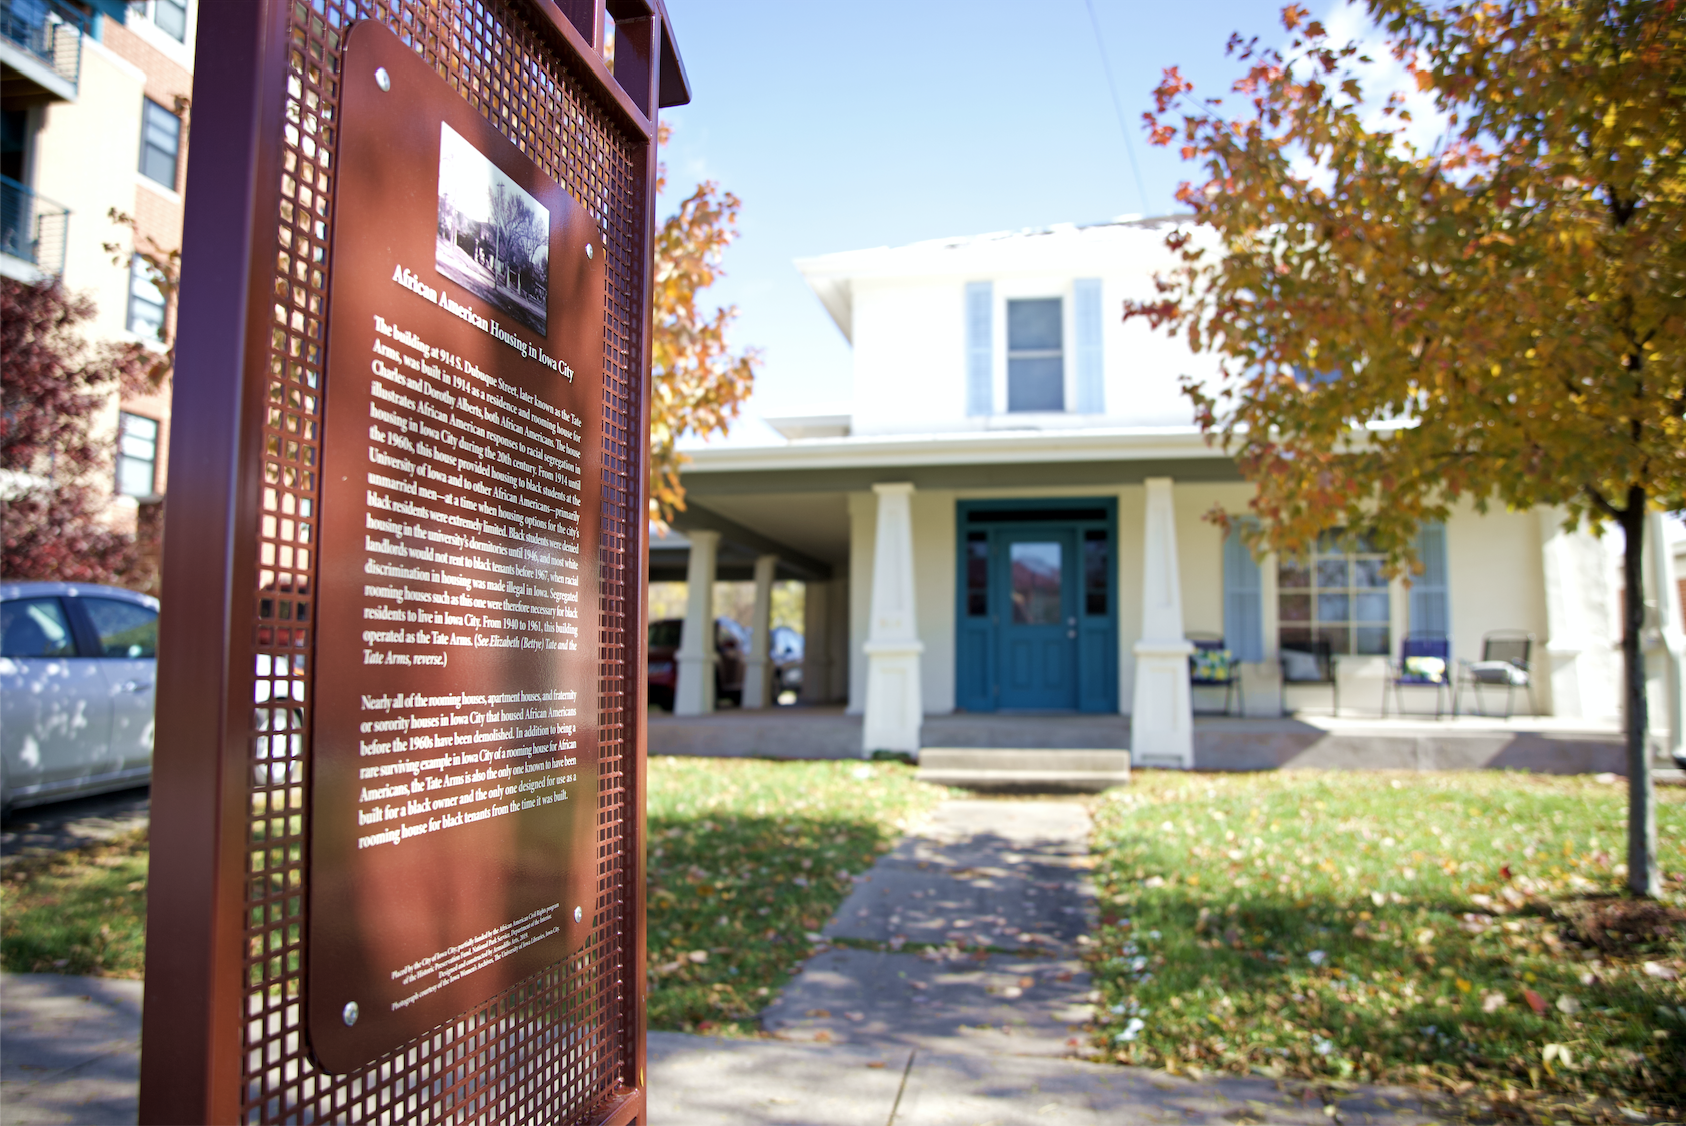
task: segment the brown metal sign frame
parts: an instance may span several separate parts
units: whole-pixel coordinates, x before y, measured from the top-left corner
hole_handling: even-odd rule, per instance
[[[177,364],[154,780],[141,1122],[630,1123],[644,1119],[644,667],[649,321],[658,108],[688,101],[686,82],[661,0],[607,0],[616,28],[615,65],[603,62],[604,0],[264,0],[203,5],[200,15]],[[599,769],[594,926],[580,956],[545,968],[351,1074],[327,1074],[314,1062],[303,1017],[304,982],[312,967],[307,926],[321,443],[334,238],[341,62],[349,27],[366,18],[380,21],[590,214],[603,233],[607,262],[599,426],[605,443],[599,488]]]

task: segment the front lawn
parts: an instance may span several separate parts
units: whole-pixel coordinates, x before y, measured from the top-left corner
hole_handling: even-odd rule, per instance
[[[650,761],[648,959],[654,988],[649,999],[649,1028],[748,1035],[757,1028],[754,1017],[775,990],[799,969],[822,927],[852,887],[852,876],[862,874],[911,825],[943,798],[947,791],[915,782],[911,767],[883,762],[773,762],[727,759],[656,758]]]
[[[912,769],[896,763],[830,762],[772,762],[744,759],[653,758],[649,763],[649,963],[652,982],[650,1028],[747,1034],[755,1028],[754,1015],[807,957],[815,934],[874,860],[947,792],[914,782]],[[9,971],[138,977],[143,973],[148,840],[143,829],[120,840],[14,865],[0,884],[0,966]]]
[[[1102,993],[1097,1037],[1117,1061],[1184,1071],[1251,1072],[1323,1082],[1437,1084],[1480,1113],[1531,1120],[1604,1120],[1623,1113],[1679,1118],[1686,1100],[1686,790],[1658,789],[1659,852],[1669,889],[1656,905],[1622,898],[1626,782],[1502,773],[1414,774],[1336,772],[1210,775],[1147,772],[1097,804],[1094,842],[1102,921],[1091,955]]]

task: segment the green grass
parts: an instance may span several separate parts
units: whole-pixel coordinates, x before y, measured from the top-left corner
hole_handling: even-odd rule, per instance
[[[1474,772],[1438,775],[1329,772],[1191,776],[1148,772],[1096,805],[1095,848],[1102,923],[1090,956],[1102,992],[1096,1038],[1117,1061],[1184,1071],[1251,1072],[1323,1082],[1436,1084],[1484,1113],[1530,1119],[1604,1120],[1624,1106],[1676,1119],[1686,1102],[1686,790],[1658,790],[1659,859],[1670,880],[1660,905],[1646,906],[1621,897],[1627,787],[1589,779]]]
[[[145,830],[138,830],[108,842],[40,859],[17,860],[0,883],[0,966],[11,972],[53,972],[69,974],[137,978],[143,973],[148,850]]]
[[[896,763],[793,762],[666,758],[650,760],[649,966],[655,987],[649,1001],[649,1028],[750,1035],[758,1028],[753,1016],[795,971],[812,947],[808,935],[818,931],[852,887],[851,875],[863,873],[912,823],[940,801],[946,791],[914,782],[912,769]]]
[[[649,1013],[650,1028],[749,1035],[757,1028],[753,1016],[811,952],[809,934],[818,931],[852,887],[851,875],[862,873],[915,820],[941,800],[946,791],[914,782],[912,769],[896,762],[775,762],[754,760],[657,758],[649,763],[649,966],[654,984]],[[143,973],[147,839],[143,830],[113,843],[16,863],[0,885],[0,965],[10,971],[138,977]]]

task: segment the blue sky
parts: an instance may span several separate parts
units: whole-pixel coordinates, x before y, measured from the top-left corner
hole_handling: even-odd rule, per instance
[[[823,3],[756,0],[668,0],[669,15],[692,82],[693,104],[663,113],[675,131],[666,152],[670,186],[664,214],[701,179],[713,179],[742,198],[741,238],[725,259],[728,275],[712,295],[741,309],[732,342],[762,347],[765,359],[749,416],[799,413],[845,404],[850,395],[848,346],[790,262],[797,257],[940,237],[1171,211],[1176,185],[1190,174],[1173,150],[1150,148],[1139,126],[1163,67],[1178,64],[1202,94],[1222,94],[1241,67],[1223,53],[1231,31],[1277,40],[1279,4],[1258,0],[1182,0],[1178,4],[1091,0],[1139,165],[1141,188],[1133,174],[1085,0]],[[776,436],[747,416],[734,438],[765,441]],[[1338,6],[1324,0],[1306,5],[1322,15]]]

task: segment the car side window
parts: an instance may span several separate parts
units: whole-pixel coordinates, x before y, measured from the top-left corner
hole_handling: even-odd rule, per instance
[[[59,599],[49,597],[10,600],[0,604],[0,656],[22,658],[48,658],[73,657],[77,655],[74,640],[69,623]]]
[[[98,636],[101,656],[117,658],[156,658],[158,628],[156,611],[139,604],[113,599],[86,597],[80,600],[91,620]]]

